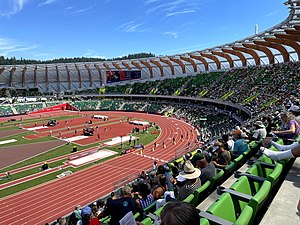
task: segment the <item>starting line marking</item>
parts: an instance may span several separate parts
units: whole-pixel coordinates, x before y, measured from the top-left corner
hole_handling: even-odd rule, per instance
[[[8,139],[10,140],[1,141],[0,144],[1,145],[15,142],[18,140],[14,139]]]
[[[137,152],[132,152],[132,153],[137,155],[140,156],[151,159],[155,161],[160,161],[164,163],[168,163],[168,161],[163,160],[150,156],[142,154],[136,153]]]

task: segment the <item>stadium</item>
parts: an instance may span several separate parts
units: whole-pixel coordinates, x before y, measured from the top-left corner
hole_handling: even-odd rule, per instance
[[[7,65],[0,66],[0,179],[1,224],[75,224],[89,214],[88,224],[112,224],[117,210],[113,211],[109,203],[124,194],[124,187],[137,188],[132,194],[138,201],[142,201],[140,186],[147,184],[153,200],[145,207],[140,203],[139,208],[133,212],[134,219],[144,225],[155,224],[167,205],[166,191],[178,192],[173,199],[188,203],[199,210],[199,224],[297,224],[299,220],[299,160],[294,153],[287,158],[274,158],[261,150],[267,147],[276,152],[279,144],[290,145],[300,141],[300,125],[293,125],[294,136],[285,136],[284,132],[274,131],[274,127],[280,128],[284,111],[289,119],[299,123],[300,89],[299,61],[300,55],[300,0],[289,0],[283,4],[290,9],[287,18],[279,24],[253,36],[212,48],[175,55],[107,61],[45,64]],[[201,177],[191,179],[201,179],[201,185],[181,199],[180,174],[186,173],[183,181],[188,183],[187,164],[197,167],[197,156],[214,165],[214,174],[204,182]],[[243,140],[248,149],[238,154],[225,138],[226,134],[236,141]],[[223,151],[230,152],[230,162],[223,163],[218,157]],[[163,188],[161,177],[170,178]],[[266,140],[270,138],[275,142],[272,147]],[[258,133],[259,129],[265,129],[266,135],[259,137],[264,132]],[[154,166],[154,162],[161,166],[162,172]],[[156,197],[158,188],[165,190]],[[86,208],[94,212],[83,213]]]

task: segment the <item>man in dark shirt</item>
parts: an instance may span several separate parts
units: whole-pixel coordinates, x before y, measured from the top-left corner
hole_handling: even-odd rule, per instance
[[[200,168],[201,170],[201,176],[200,174],[201,183],[203,184],[208,180],[215,175],[216,175],[216,171],[215,167],[212,163],[207,161],[205,157],[202,153],[198,153],[194,155],[191,160],[192,164],[197,168]]]
[[[111,225],[119,225],[119,220],[121,220],[128,212],[132,211],[134,215],[138,210],[137,205],[134,200],[131,196],[131,188],[128,186],[124,186],[121,190],[121,198],[113,200],[110,203],[110,211],[111,219],[109,223]]]

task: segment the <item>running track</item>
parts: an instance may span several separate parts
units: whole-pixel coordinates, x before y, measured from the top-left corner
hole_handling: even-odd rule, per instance
[[[55,180],[31,189],[0,199],[0,218],[1,224],[43,224],[54,221],[57,218],[65,215],[73,211],[75,206],[79,204],[84,205],[88,204],[99,198],[103,197],[113,191],[114,185],[117,182],[128,176],[135,175],[151,167],[154,160],[132,153],[113,159],[78,172],[64,178]],[[144,154],[150,156],[166,161],[173,160],[177,149],[185,149],[188,143],[196,139],[196,133],[193,129],[193,135],[191,135],[191,126],[181,121],[156,115],[136,113],[130,113],[131,116],[154,122],[161,128],[161,134],[156,141],[159,145],[153,153],[152,150],[153,144],[151,143],[145,147]],[[129,115],[123,112],[109,112],[111,115],[120,116]],[[172,138],[175,137],[177,141],[175,146],[172,145]],[[161,143],[165,141],[167,148],[163,149]],[[181,134],[185,137],[183,141],[179,141]],[[185,138],[189,132],[189,138]]]

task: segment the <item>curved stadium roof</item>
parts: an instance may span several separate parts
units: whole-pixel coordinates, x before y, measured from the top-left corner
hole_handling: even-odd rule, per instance
[[[106,61],[90,63],[49,64],[29,65],[9,65],[0,67],[0,87],[22,88],[26,89],[31,88],[38,88],[42,92],[56,92],[89,89],[93,89],[106,84],[106,78],[105,71],[110,70],[142,70],[142,80],[153,79],[160,79],[174,77],[178,76],[193,75],[205,72],[219,70],[224,70],[241,67],[265,65],[284,62],[299,61],[300,57],[300,0],[290,0],[284,3],[289,9],[289,15],[283,22],[265,31],[244,39],[220,46],[209,49],[168,56],[115,61]]]

